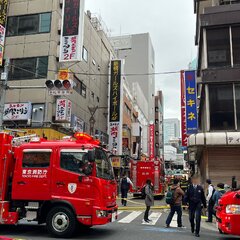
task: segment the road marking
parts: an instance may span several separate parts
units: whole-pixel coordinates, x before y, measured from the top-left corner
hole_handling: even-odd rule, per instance
[[[117,222],[122,223],[130,223],[131,222],[140,215],[143,213],[138,211],[134,211],[127,216],[119,221]]]
[[[141,223],[144,225],[155,225],[161,216],[162,214],[163,213],[153,212],[149,217],[150,220],[153,220],[148,223],[144,222]]]
[[[177,222],[177,216],[176,213],[173,217],[171,224],[171,227],[178,227]]]

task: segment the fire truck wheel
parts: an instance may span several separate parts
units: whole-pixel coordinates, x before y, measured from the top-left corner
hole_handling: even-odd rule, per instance
[[[62,207],[58,206],[60,207],[55,207],[48,213],[46,222],[48,231],[54,236],[56,237],[65,238],[71,237],[75,232],[77,223],[76,218],[74,214],[69,208],[65,207]]]

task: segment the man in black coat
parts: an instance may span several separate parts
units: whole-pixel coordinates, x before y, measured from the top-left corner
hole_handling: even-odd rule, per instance
[[[191,225],[191,230],[193,234],[195,231],[195,236],[198,237],[200,237],[199,233],[200,231],[201,216],[202,206],[202,204],[205,209],[206,207],[206,200],[203,188],[202,187],[200,184],[200,178],[196,175],[195,174],[192,178],[192,183],[188,188],[185,195],[185,202],[189,204],[189,218]],[[195,226],[195,220],[196,222],[196,229]]]

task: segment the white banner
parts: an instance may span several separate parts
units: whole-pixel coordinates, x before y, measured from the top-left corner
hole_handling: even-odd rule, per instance
[[[60,57],[59,61],[62,62],[77,61],[81,61],[82,59],[83,38],[84,24],[84,6],[85,0],[64,0],[63,6],[62,17],[62,27],[60,43]]]
[[[71,122],[71,112],[72,104],[70,100],[66,99],[57,99],[56,104],[56,113],[55,120],[61,122]]]
[[[9,103],[4,105],[4,113],[3,120],[6,121],[20,121],[27,120],[31,119],[32,106],[31,103]]]
[[[120,155],[122,154],[122,128],[120,122],[110,122],[109,125],[109,149],[113,154]]]
[[[72,115],[71,126],[73,129],[73,131],[78,132],[84,132],[84,127],[85,129],[84,125],[85,127],[85,122],[80,118],[75,115]]]

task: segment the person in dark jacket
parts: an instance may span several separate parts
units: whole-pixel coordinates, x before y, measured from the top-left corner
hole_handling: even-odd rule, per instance
[[[201,218],[202,204],[205,209],[206,207],[206,200],[203,188],[202,187],[200,184],[200,178],[196,175],[195,174],[192,178],[192,183],[188,188],[185,195],[185,202],[189,204],[189,220],[191,224],[191,230],[193,234],[195,231],[195,236],[198,237],[200,237],[199,233],[200,231]],[[196,225],[195,223],[196,221]]]
[[[180,188],[180,183],[179,179],[174,179],[173,185],[171,187],[171,191],[175,192],[174,193],[174,200],[172,205],[170,205],[170,212],[167,218],[166,223],[166,227],[170,227],[170,224],[175,213],[176,211],[177,213],[177,219],[178,227],[183,227],[182,222],[182,199],[184,195],[184,191]]]
[[[127,204],[127,198],[128,192],[130,188],[130,184],[132,187],[133,185],[132,181],[128,178],[126,174],[124,174],[122,178],[120,183],[121,191],[121,201],[123,206],[126,206]]]
[[[145,189],[145,193],[146,195],[145,200],[146,208],[144,216],[144,221],[145,223],[149,223],[151,220],[149,218],[149,213],[151,206],[154,206],[154,200],[153,191],[153,187],[150,179],[149,178],[146,182]]]
[[[224,183],[218,183],[217,186],[217,188],[213,195],[212,199],[214,203],[214,215],[216,215],[216,208],[219,204],[219,200],[226,192],[225,188],[224,187]]]

